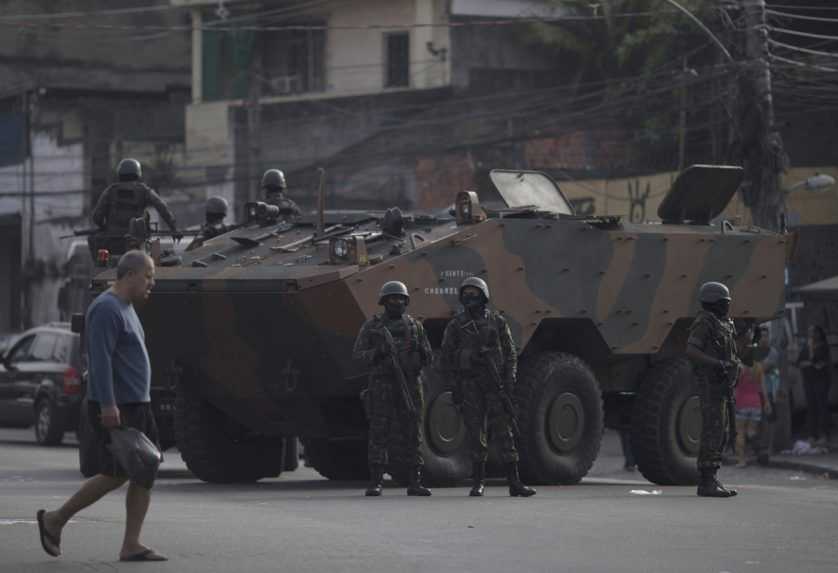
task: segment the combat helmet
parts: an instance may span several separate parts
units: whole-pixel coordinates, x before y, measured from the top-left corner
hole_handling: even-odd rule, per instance
[[[261,187],[271,192],[279,191],[283,191],[287,189],[287,184],[283,171],[276,169],[268,169],[263,175],[261,182]]]
[[[719,282],[706,282],[700,286],[698,295],[700,303],[713,304],[722,300],[731,301],[730,291],[727,286]]]
[[[138,160],[130,158],[125,158],[120,161],[117,167],[117,176],[120,181],[141,180],[142,178],[142,168],[140,163]]]
[[[462,293],[464,288],[471,286],[479,289],[482,293],[487,303],[490,299],[490,295],[488,286],[486,282],[478,277],[473,276],[465,279],[461,284],[459,288],[459,294],[458,298],[462,301]]]
[[[208,216],[213,215],[222,218],[227,216],[229,208],[229,204],[225,198],[217,196],[213,196],[206,201],[205,210],[205,214]]]
[[[383,304],[385,297],[393,295],[399,295],[405,297],[409,304],[410,296],[407,287],[403,282],[397,281],[388,281],[382,285],[379,294],[379,305]]]

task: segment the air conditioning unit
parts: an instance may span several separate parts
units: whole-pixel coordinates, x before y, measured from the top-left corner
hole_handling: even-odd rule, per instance
[[[270,79],[269,82],[273,93],[278,95],[287,94],[298,93],[302,91],[302,84],[300,76],[296,75],[288,75],[284,76],[278,76]]]

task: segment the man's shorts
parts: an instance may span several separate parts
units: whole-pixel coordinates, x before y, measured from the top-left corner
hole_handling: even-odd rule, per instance
[[[109,448],[110,438],[110,433],[101,423],[101,412],[100,403],[93,401],[88,401],[87,405],[90,436],[84,438],[91,443],[83,444],[83,448],[89,456],[95,456],[95,461],[89,460],[90,464],[95,462],[98,474],[114,477],[127,477],[125,471],[114,458]],[[159,437],[158,430],[150,403],[130,403],[118,405],[122,426],[134,428],[142,432],[159,448]]]
[[[746,421],[761,422],[762,413],[760,408],[738,408],[736,411],[736,416],[735,416],[737,420]]]

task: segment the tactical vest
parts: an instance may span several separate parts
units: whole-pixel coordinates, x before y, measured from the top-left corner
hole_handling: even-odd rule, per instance
[[[469,349],[476,353],[484,348],[489,349],[489,355],[501,373],[502,372],[505,360],[500,342],[500,335],[505,326],[505,322],[499,313],[486,309],[482,317],[474,319],[465,311],[458,314],[455,318],[455,322],[460,331],[461,349]]]
[[[145,216],[145,209],[147,205],[147,187],[141,182],[120,182],[110,186],[103,192],[107,194],[108,205],[107,216],[107,231],[123,233],[128,231],[131,219]]]
[[[402,318],[393,320],[381,315],[376,318],[378,327],[385,327],[391,334],[398,352],[399,361],[405,373],[418,374],[422,367],[421,345],[419,339],[419,331],[417,323],[414,318],[404,314]]]
[[[706,311],[700,311],[696,320],[706,325],[710,334],[708,344],[704,349],[704,353],[720,361],[732,361],[737,355],[735,343],[736,334],[733,321],[729,319],[720,320],[711,313]],[[708,376],[716,373],[715,369],[701,366],[698,371]]]

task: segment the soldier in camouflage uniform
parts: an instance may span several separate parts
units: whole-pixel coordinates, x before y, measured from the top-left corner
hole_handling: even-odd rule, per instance
[[[459,289],[459,297],[464,309],[449,322],[445,330],[442,346],[443,366],[447,372],[455,405],[461,410],[467,430],[473,465],[473,485],[469,496],[484,496],[485,466],[488,452],[487,429],[501,444],[502,458],[507,467],[509,494],[513,496],[529,497],[535,494],[535,490],[524,485],[520,480],[518,468],[519,459],[512,428],[513,423],[501,400],[500,392],[512,394],[516,379],[517,357],[515,345],[505,319],[497,312],[488,308],[489,292],[487,284],[481,278],[471,277],[464,280]],[[493,362],[500,376],[501,387],[497,387],[487,364],[488,359]]]
[[[172,236],[178,240],[183,237],[177,230],[174,216],[163,199],[152,189],[142,182],[142,166],[136,159],[122,159],[118,165],[117,170],[118,182],[107,187],[100,196],[92,214],[93,223],[99,228],[99,232],[90,237],[89,245],[95,260],[98,249],[107,248],[111,255],[118,255],[140,246],[131,242],[128,236],[132,219],[146,217],[146,207],[154,207],[172,231]]]
[[[728,433],[727,426],[731,421],[727,409],[733,407],[731,396],[736,380],[735,374],[739,367],[736,346],[736,330],[733,322],[728,316],[731,300],[729,290],[723,283],[709,282],[700,286],[699,297],[702,308],[690,328],[687,346],[687,355],[693,363],[699,388],[702,417],[702,431],[697,464],[700,475],[697,495],[709,497],[731,497],[737,495],[737,490],[726,488],[716,479]]]
[[[421,323],[405,313],[410,297],[405,283],[390,281],[383,285],[379,294],[379,303],[386,311],[370,319],[362,326],[355,343],[353,355],[370,366],[369,385],[363,396],[369,421],[368,458],[371,480],[365,496],[381,496],[383,475],[388,460],[388,445],[392,424],[399,424],[407,442],[406,460],[400,460],[411,468],[410,479],[406,494],[417,496],[431,496],[431,491],[422,485],[422,472],[424,461],[421,455],[422,431],[424,404],[420,370],[432,361],[431,347]],[[401,367],[414,410],[411,414],[394,367]],[[396,350],[395,365],[392,350]]]
[[[301,212],[297,204],[286,195],[287,185],[283,171],[276,169],[269,169],[263,175],[260,187],[264,190],[266,203],[273,205],[278,206],[282,215],[288,215],[299,216]]]
[[[187,247],[187,251],[200,247],[206,241],[212,238],[225,233],[231,230],[231,226],[225,224],[224,221],[228,213],[229,206],[227,200],[222,197],[215,196],[208,199],[205,206],[205,222],[202,226],[200,232]]]

